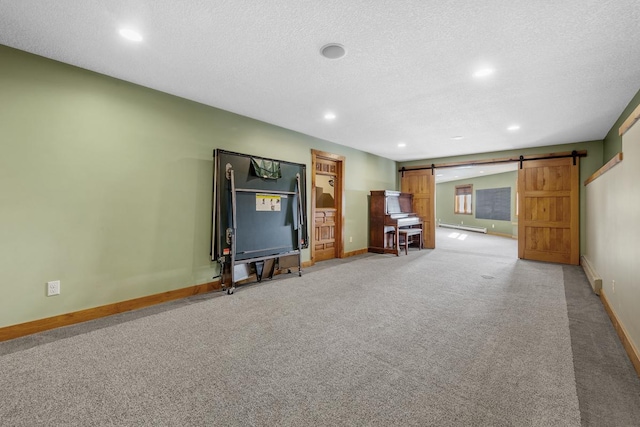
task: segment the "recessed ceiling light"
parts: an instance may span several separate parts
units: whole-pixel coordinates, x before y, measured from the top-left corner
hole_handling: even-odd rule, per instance
[[[512,125],[508,127],[507,130],[511,131],[515,131],[520,129],[520,126],[518,125]]]
[[[454,176],[454,178],[458,178],[460,176]]]
[[[341,58],[345,56],[346,52],[345,48],[341,45],[336,43],[331,43],[324,46],[320,49],[321,54],[325,57],[329,59],[337,59]]]
[[[406,143],[402,142],[400,144],[399,142],[397,146],[401,148],[404,147],[406,147]]]
[[[141,34],[134,30],[127,28],[123,28],[119,30],[119,34],[123,37],[131,41],[139,42],[143,39],[141,35]]]
[[[335,114],[331,112],[327,112],[324,116],[325,119],[328,120],[333,120],[337,117],[336,116]]]
[[[445,175],[442,174],[436,174],[436,177],[441,177]]]
[[[481,174],[485,172],[483,171],[479,171],[480,174],[481,172]]]
[[[492,68],[484,68],[477,70],[473,75],[473,77],[478,78],[480,78],[487,77],[491,75],[496,71]]]
[[[453,140],[460,140],[464,138],[463,136],[454,136],[450,138]]]

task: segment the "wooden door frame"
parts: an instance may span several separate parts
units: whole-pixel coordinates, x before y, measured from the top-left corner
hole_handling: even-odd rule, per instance
[[[433,169],[466,166],[477,166],[490,164],[505,163],[542,160],[563,157],[575,156],[578,158],[587,156],[587,150],[578,150],[570,152],[554,152],[543,154],[532,154],[522,155],[518,157],[506,157],[477,160],[468,160],[456,162],[450,162],[420,166],[408,167],[403,167],[397,171],[401,174],[408,171],[415,170]],[[518,233],[517,237],[518,243],[518,252],[517,256],[521,259],[521,243],[525,237],[521,235],[520,225],[523,212],[523,207],[519,206],[522,201],[522,197],[520,191],[520,174],[518,173],[516,188],[516,203],[518,206],[516,209],[516,216],[518,219]],[[579,200],[577,210],[578,214],[577,225],[578,241],[579,242],[580,219]],[[435,212],[437,201],[434,189],[434,210]],[[578,243],[578,255],[580,252]]]
[[[335,258],[344,258],[344,240],[343,242],[345,218],[344,217],[345,194],[344,187],[345,189],[344,181],[345,157],[331,153],[312,149],[311,152],[312,157],[311,178],[311,218],[313,222],[313,227],[308,227],[312,229],[310,246],[311,250],[311,263],[315,264],[315,225],[316,203],[315,193],[316,191],[316,164],[318,158],[335,161],[337,165],[336,170],[337,177],[334,189],[335,193],[336,210],[335,243]]]

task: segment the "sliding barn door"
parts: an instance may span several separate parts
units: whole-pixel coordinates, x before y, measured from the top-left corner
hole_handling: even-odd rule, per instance
[[[523,167],[519,170],[518,181],[519,211],[518,228],[519,258],[525,259],[578,265],[579,261],[579,158],[570,158],[558,158],[523,162]]]
[[[423,222],[423,229],[424,247],[432,249],[435,248],[435,224],[434,220],[435,212],[435,178],[432,174],[432,170],[420,170],[404,171],[401,180],[401,192],[413,194],[413,211],[420,217]]]

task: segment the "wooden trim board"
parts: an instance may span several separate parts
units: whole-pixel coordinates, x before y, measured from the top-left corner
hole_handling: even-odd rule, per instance
[[[640,105],[638,105],[631,114],[623,123],[619,129],[619,136],[621,136],[632,127],[635,123],[637,121],[640,119]]]
[[[623,161],[623,153],[619,152],[611,159],[604,165],[590,176],[584,183],[585,186],[592,182],[598,178],[618,164]]]
[[[510,238],[514,239],[518,237],[511,234],[498,232],[487,231],[487,234],[501,237]]]
[[[610,305],[605,293],[604,290],[600,294],[600,298],[609,317],[617,333],[638,376],[640,377],[640,354],[631,341],[627,332]]]
[[[142,308],[192,296],[223,289],[220,279],[216,281],[142,297],[78,311],[0,328],[0,342],[57,328],[67,326]],[[301,267],[306,268],[315,264],[311,261],[304,261]],[[281,274],[277,270],[275,274]]]
[[[365,249],[361,249],[344,253],[343,257],[341,258],[345,258],[359,255],[363,254],[368,253],[368,248],[363,248]]]
[[[312,153],[319,157],[321,157],[329,159],[336,161],[340,161],[344,162],[346,159],[346,157],[341,155],[336,154],[323,151],[319,150],[311,149]]]
[[[221,289],[221,283],[219,280],[207,283],[128,300],[46,318],[0,328],[0,342],[57,328],[71,325],[120,313],[134,310],[166,302],[212,291]]]
[[[436,168],[443,168],[461,166],[470,166],[491,164],[500,163],[515,163],[520,161],[519,157],[504,157],[498,158],[477,160],[473,160],[453,162],[449,162],[429,165],[406,167],[403,171],[403,169],[398,170],[398,172],[405,172],[413,170],[417,170],[434,167]],[[533,159],[540,159],[553,158],[559,156],[568,156],[572,154],[572,152],[556,152],[558,153],[533,154],[523,155],[523,160],[527,161]],[[578,157],[587,157],[587,150],[578,150],[576,153]]]

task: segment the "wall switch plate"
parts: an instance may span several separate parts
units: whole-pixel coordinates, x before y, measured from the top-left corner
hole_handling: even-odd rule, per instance
[[[349,237],[349,241],[350,243],[354,240],[353,239],[352,237]]]
[[[60,280],[55,280],[57,281],[53,281],[47,282],[47,296],[52,296],[61,294],[60,293]]]

